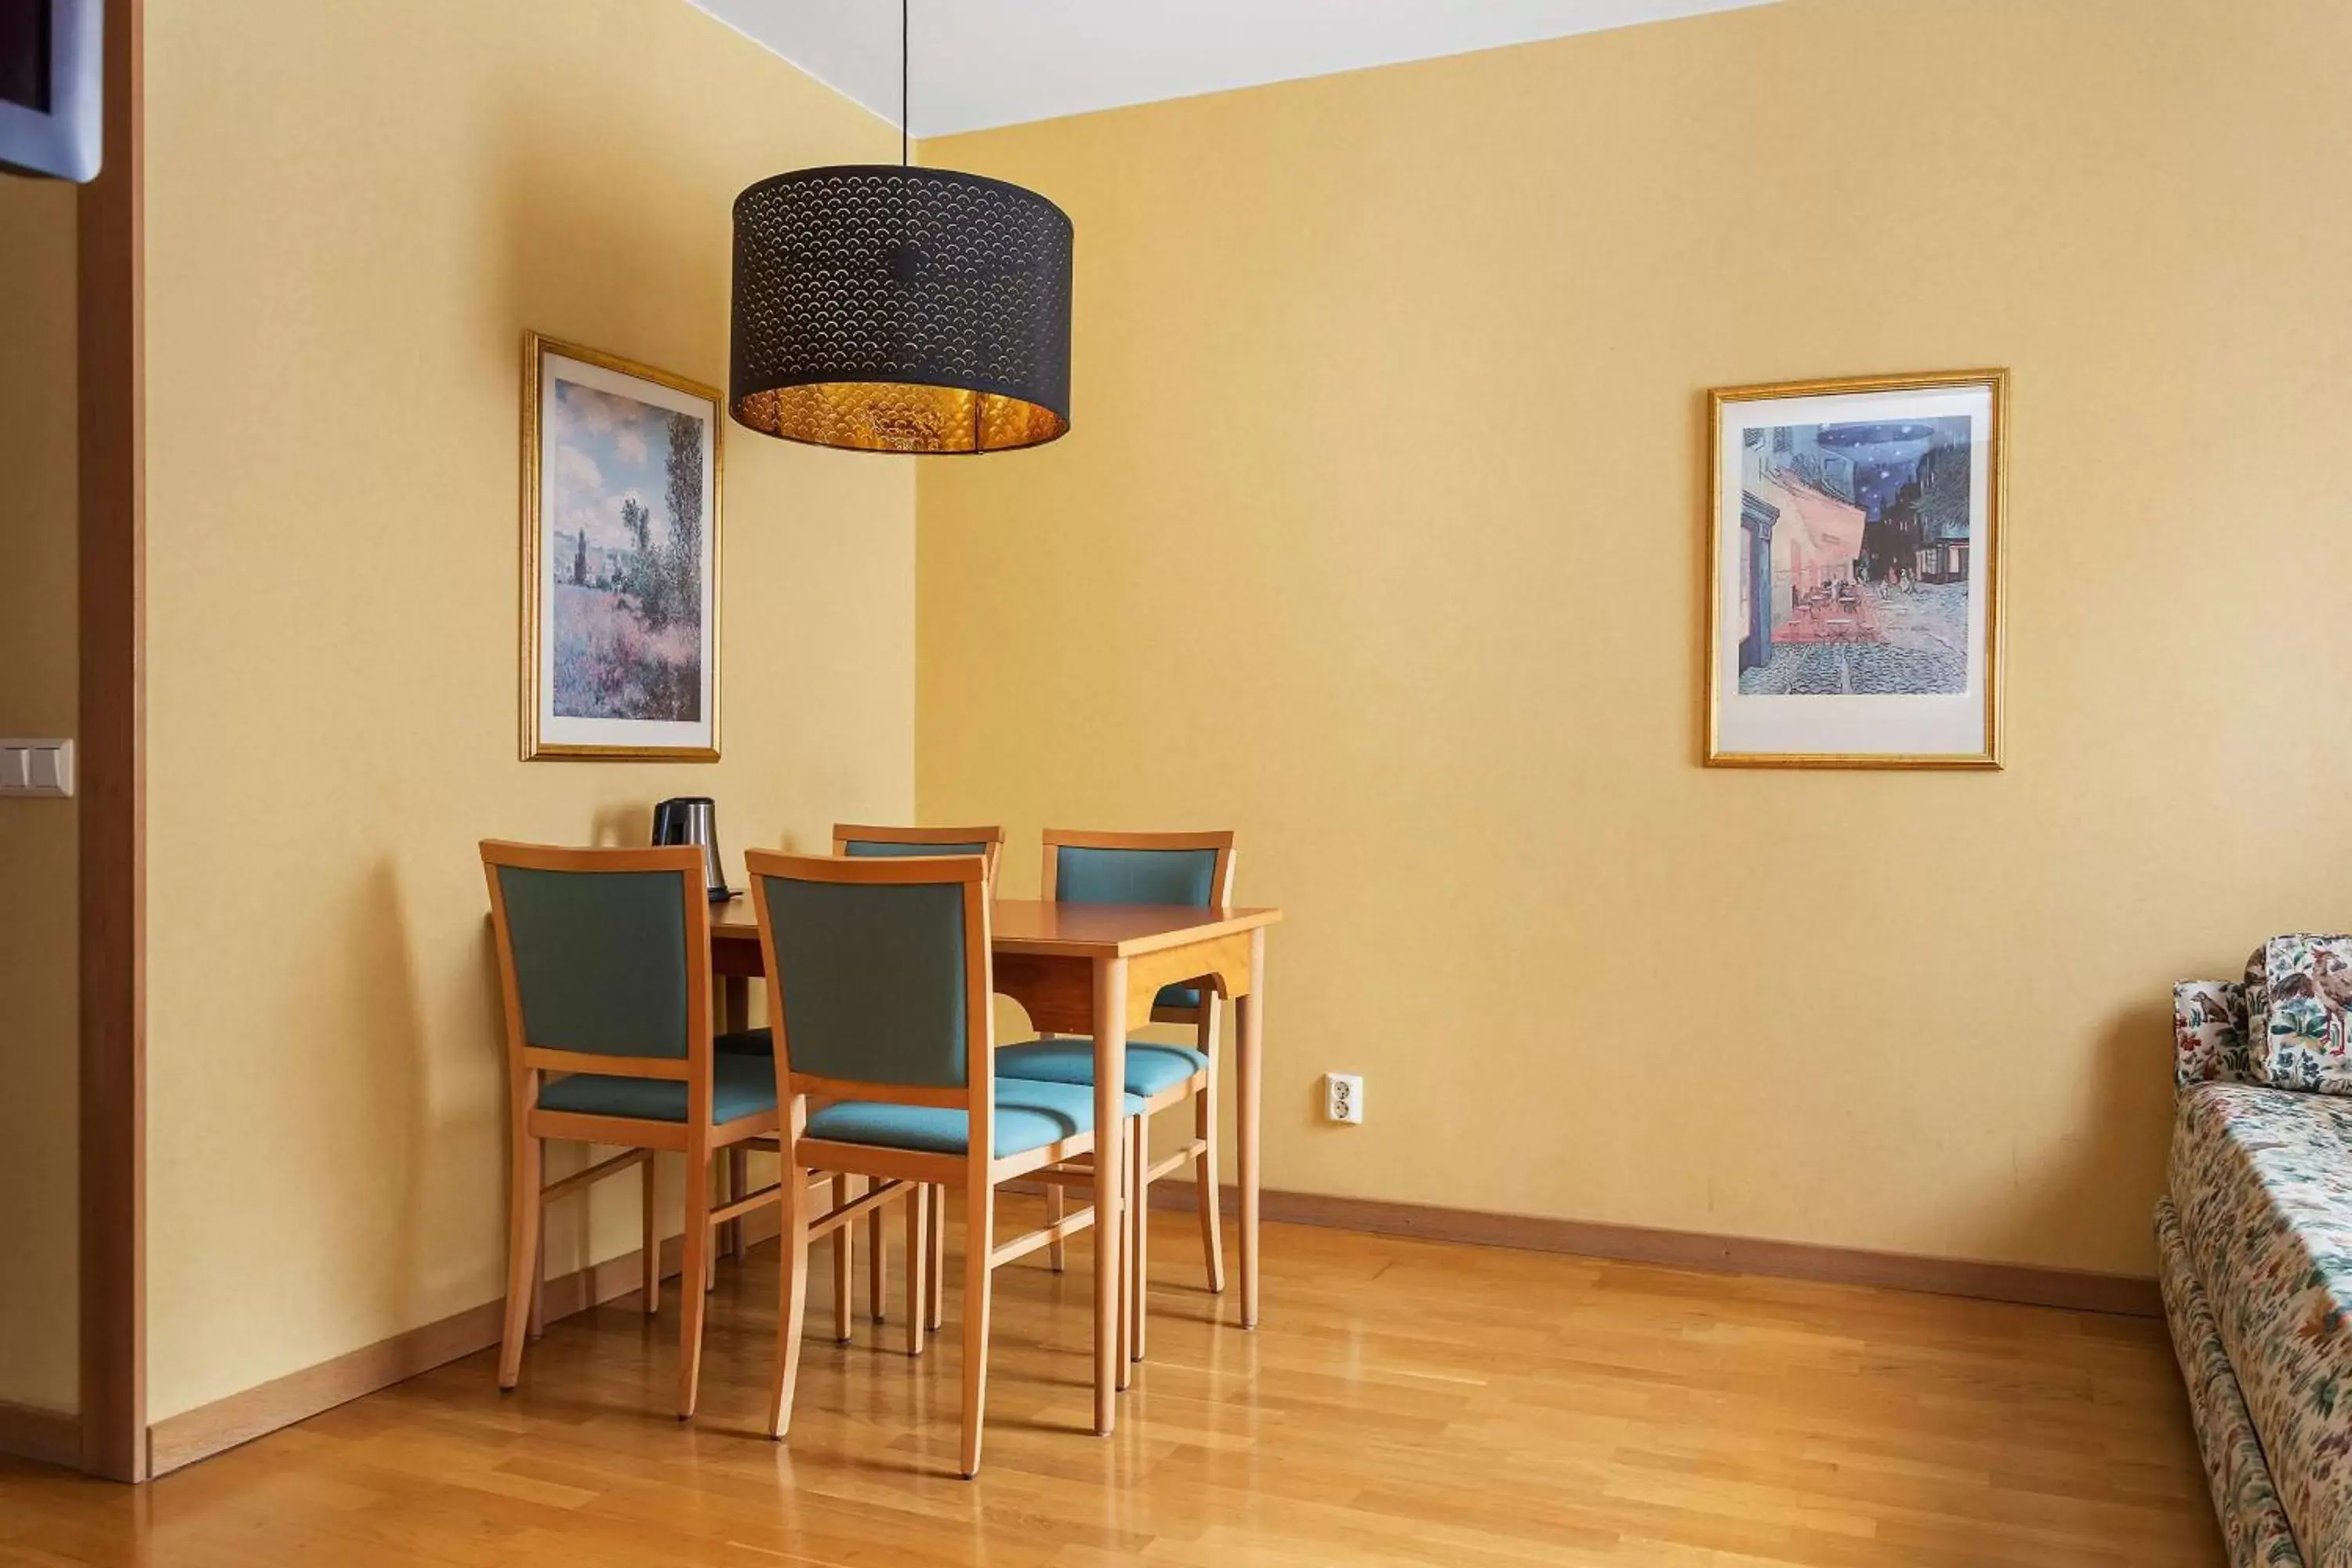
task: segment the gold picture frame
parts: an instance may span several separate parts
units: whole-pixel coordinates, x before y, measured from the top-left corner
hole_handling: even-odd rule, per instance
[[[717,762],[719,758],[724,412],[719,390],[629,359],[528,331],[522,341],[520,619],[520,754],[523,760]],[[678,508],[694,453],[700,455],[702,510],[690,529],[680,522]],[[571,581],[560,583],[554,542],[569,540],[573,560]],[[692,632],[692,712],[684,716],[687,637]],[[656,504],[671,513],[661,542],[651,536]],[[680,418],[700,424],[698,441],[690,443]],[[652,465],[655,441],[667,442],[659,471]]]
[[[1783,382],[1713,389],[1708,395],[1703,761],[1709,767],[1998,770],[2001,765],[2003,572],[2009,371],[1988,369]]]

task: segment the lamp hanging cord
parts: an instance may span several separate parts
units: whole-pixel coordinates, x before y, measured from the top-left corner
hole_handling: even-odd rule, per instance
[[[910,51],[908,17],[910,0],[902,0],[901,142],[901,168],[908,166],[908,127],[909,107],[908,87],[909,72],[908,63]]]

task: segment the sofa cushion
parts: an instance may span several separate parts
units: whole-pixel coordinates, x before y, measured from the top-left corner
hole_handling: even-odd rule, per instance
[[[2239,982],[2189,981],[2177,983],[2173,991],[2176,1050],[2176,1088],[2209,1081],[2257,1082],[2251,1059],[2245,985]]]
[[[2251,1070],[2255,1080],[2278,1088],[2352,1096],[2352,1056],[2347,1053],[2347,1036],[2352,1034],[2352,935],[2296,933],[2273,937],[2250,956],[2245,973],[2245,1004],[2251,1039]]]

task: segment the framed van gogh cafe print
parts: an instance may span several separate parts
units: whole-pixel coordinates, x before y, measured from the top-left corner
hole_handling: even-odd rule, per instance
[[[717,761],[721,426],[718,390],[630,361],[530,333],[524,343],[521,655],[523,757]]]
[[[1712,460],[1706,763],[1717,766],[1992,768],[2000,766],[2000,554],[2007,373],[1981,371],[1720,388],[1710,395]]]

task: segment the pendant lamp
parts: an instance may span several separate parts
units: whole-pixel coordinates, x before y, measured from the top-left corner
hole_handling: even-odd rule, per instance
[[[781,174],[749,186],[735,202],[730,403],[734,419],[751,429],[786,439],[854,450],[938,454],[982,453],[1043,445],[1068,430],[1073,224],[1053,201],[1018,185],[958,172],[909,166],[906,154],[907,17],[902,0],[902,163],[827,166]]]

